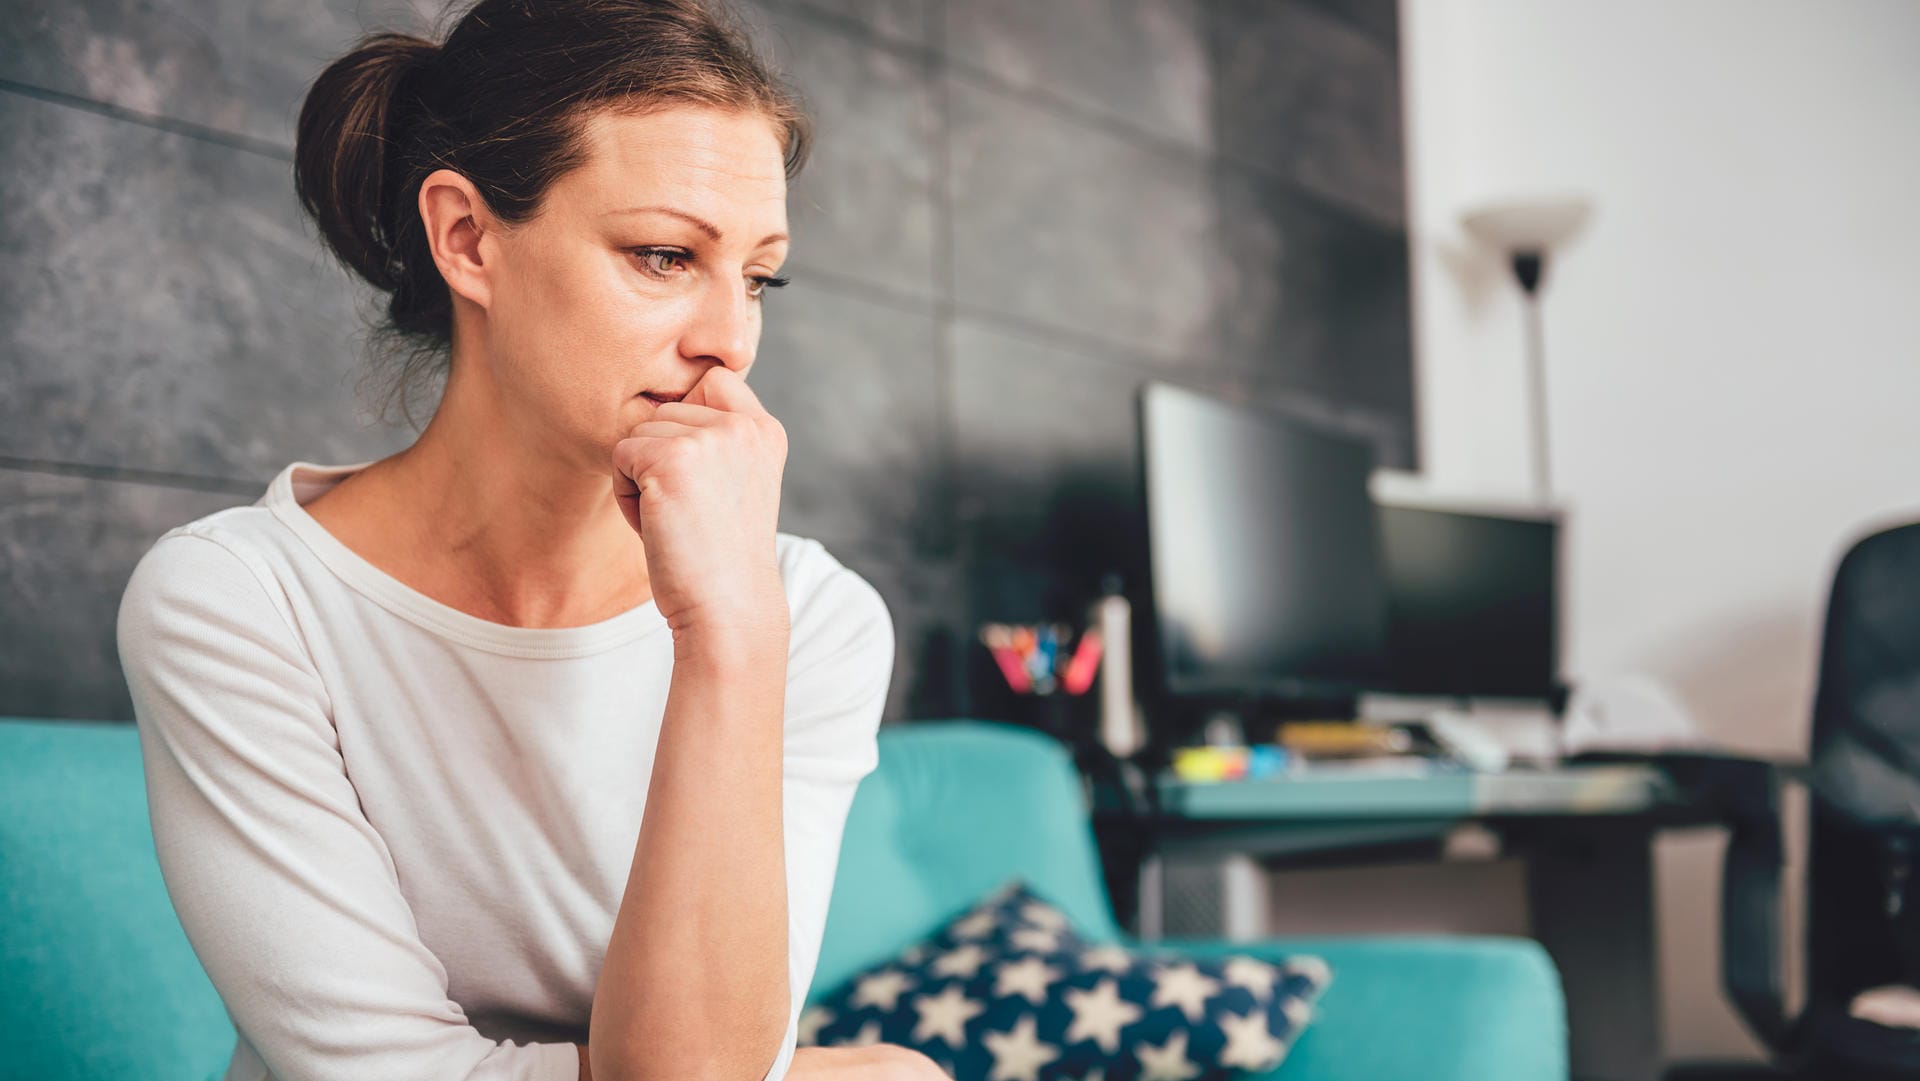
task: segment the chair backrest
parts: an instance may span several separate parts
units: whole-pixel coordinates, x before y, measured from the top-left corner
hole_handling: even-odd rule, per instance
[[[862,782],[849,816],[812,995],[826,995],[860,969],[891,956],[1011,877],[1023,877],[1035,892],[1057,904],[1091,941],[1119,941],[1123,937],[1111,909],[1088,816],[1084,789],[1067,748],[1037,730],[994,721],[958,719],[890,724],[880,730],[878,768]]]
[[[1904,832],[1920,838],[1920,522],[1877,531],[1852,544],[1835,571],[1825,622],[1812,724],[1811,780],[1814,790],[1808,884],[1809,1001],[1847,997],[1867,986],[1915,978],[1920,972],[1914,925],[1889,919],[1886,909],[1888,843],[1885,837]]]
[[[0,719],[0,1032],[6,1076],[73,1079],[168,1078],[196,1081],[219,1074],[233,1045],[234,1029],[179,925],[159,871],[148,818],[138,735],[133,725]],[[879,735],[879,766],[862,783],[850,813],[813,990],[823,996],[863,967],[890,956],[1010,877],[1023,876],[1036,892],[1053,900],[1096,942],[1121,939],[1105,891],[1078,774],[1062,744],[1033,730],[987,720],[941,720],[886,725]]]

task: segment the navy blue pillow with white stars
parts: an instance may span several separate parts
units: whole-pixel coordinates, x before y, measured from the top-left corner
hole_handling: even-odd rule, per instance
[[[1085,943],[1062,913],[1017,877],[1001,886],[932,937],[887,963],[866,970],[804,1011],[799,1028],[799,1046],[903,1045],[926,1053],[957,1081],[1215,1081],[1276,1068],[1311,1019],[1314,1004],[1332,978],[1323,960],[1305,955],[1267,961],[1250,956],[1186,957],[1173,950]]]

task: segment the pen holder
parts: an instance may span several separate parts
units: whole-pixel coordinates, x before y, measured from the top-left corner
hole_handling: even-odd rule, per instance
[[[1099,650],[1081,650],[1083,636],[1066,624],[995,624],[984,624],[972,649],[969,680],[974,693],[973,714],[985,718],[999,718],[1042,731],[1068,744],[1080,745],[1098,738],[1100,698],[1093,690],[1092,677],[1098,672]],[[1033,661],[1031,630],[1045,626],[1049,650],[1039,654],[1049,661]],[[996,658],[991,642],[1003,646],[1002,655]],[[1081,693],[1070,693],[1069,687],[1080,687]],[[1021,652],[1016,659],[1009,650]]]

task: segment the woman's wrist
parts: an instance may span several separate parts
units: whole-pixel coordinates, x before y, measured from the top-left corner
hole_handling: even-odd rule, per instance
[[[790,639],[790,607],[783,586],[777,580],[771,585],[744,590],[732,600],[712,602],[676,615],[673,626],[676,660],[715,663],[762,663],[769,652],[785,657]]]
[[[790,634],[787,611],[783,602],[778,612],[760,611],[743,612],[696,621],[674,629],[674,652],[676,665],[695,666],[716,671],[724,675],[764,670],[772,663],[784,664],[789,652]]]

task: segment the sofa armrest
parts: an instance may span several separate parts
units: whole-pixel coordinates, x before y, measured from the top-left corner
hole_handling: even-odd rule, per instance
[[[1424,1081],[1565,1081],[1568,1075],[1568,1038],[1565,1005],[1558,973],[1544,949],[1533,940],[1495,936],[1377,936],[1273,938],[1238,942],[1173,938],[1134,945],[1147,951],[1163,947],[1196,956],[1244,954],[1270,959],[1295,953],[1321,956],[1332,969],[1333,981],[1320,1000],[1316,1018],[1276,1072],[1246,1077],[1292,1081],[1359,1081],[1363,1079],[1420,1079]]]

